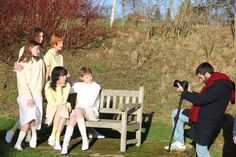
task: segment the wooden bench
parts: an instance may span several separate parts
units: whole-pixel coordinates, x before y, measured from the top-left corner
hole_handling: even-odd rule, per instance
[[[143,109],[144,93],[144,87],[140,87],[139,90],[118,90],[106,89],[102,89],[100,95],[100,106],[99,111],[100,115],[105,114],[112,114],[115,116],[112,118],[107,118],[101,119],[98,121],[86,121],[86,127],[101,128],[111,128],[111,129],[119,131],[121,135],[120,138],[120,151],[125,153],[126,149],[126,145],[129,144],[136,144],[136,146],[140,146],[141,144],[142,113]],[[127,134],[128,130],[130,132],[135,132],[135,135],[136,134],[134,139],[127,139]]]

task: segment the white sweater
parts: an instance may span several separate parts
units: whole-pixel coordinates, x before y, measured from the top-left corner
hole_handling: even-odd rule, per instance
[[[23,66],[23,70],[21,71],[17,71],[17,79],[18,95],[21,96],[26,96],[26,97],[28,100],[33,98],[33,96],[38,95],[42,96],[42,90],[44,86],[45,82],[45,66],[43,60],[41,59],[37,61],[34,59],[31,60],[27,63],[25,63],[21,62],[17,64],[21,64]]]
[[[93,82],[90,84],[89,84],[82,82],[78,82],[74,84],[71,89],[71,92],[73,92],[77,93],[76,106],[76,107],[80,107],[84,108],[89,107],[95,107],[98,111],[99,105],[99,101],[98,101],[100,89],[100,85],[98,83],[94,82]]]

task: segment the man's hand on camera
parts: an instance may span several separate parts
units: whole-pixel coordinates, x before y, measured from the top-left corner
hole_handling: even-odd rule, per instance
[[[178,86],[177,91],[182,93],[184,90],[182,86],[178,83],[177,82]]]
[[[182,86],[178,83],[177,82],[178,86],[177,91],[182,93],[184,90]],[[187,91],[192,92],[190,86],[190,84],[188,84],[188,88]]]
[[[188,91],[191,92],[192,92],[191,89],[190,82],[188,85]]]

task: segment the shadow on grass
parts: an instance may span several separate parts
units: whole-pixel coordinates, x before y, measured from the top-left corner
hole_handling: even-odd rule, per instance
[[[153,116],[154,116],[154,112],[149,113],[143,114],[143,122],[142,127],[144,131],[143,133],[142,131],[142,143],[146,140],[149,133],[152,122]]]
[[[7,131],[10,127],[6,128],[2,129],[4,130],[0,130],[0,151],[1,155],[6,154],[8,154],[8,152],[13,150],[14,146],[15,142],[16,143],[19,132],[19,128],[15,133],[15,134],[11,143],[9,145],[5,140],[5,135]],[[154,112],[150,112],[152,113],[147,113],[143,114],[142,134],[142,144],[147,138],[152,122],[152,117],[153,119]],[[46,143],[51,133],[52,127],[48,127],[47,125],[43,124],[41,130],[37,131],[37,138],[38,136],[37,144],[38,146],[43,145]],[[71,144],[68,151],[70,152],[74,149],[80,148],[82,144],[82,141],[80,133],[78,128],[76,124],[72,138],[73,142]],[[120,133],[117,131],[110,129],[100,128],[96,128],[97,131],[106,137],[106,139],[110,139],[108,138],[120,140]],[[127,140],[135,137],[135,132],[128,132],[127,136]],[[91,139],[90,142],[90,147],[93,147],[98,139]],[[25,148],[29,147],[28,143],[24,142],[23,142],[21,147]],[[130,147],[135,146],[131,144],[127,145],[127,149]],[[64,135],[66,126],[62,132],[62,136]],[[73,140],[74,139],[76,139],[76,142]],[[63,141],[63,138],[60,140]],[[120,149],[116,150],[119,151],[119,150]]]
[[[11,143],[9,144],[5,141],[5,137],[7,130],[8,129],[13,125],[15,121],[12,119],[4,118],[0,118],[0,156],[6,156],[7,153],[13,150],[13,146],[15,146]]]
[[[5,136],[6,130],[0,130],[0,152],[1,156],[6,156],[7,152],[11,151],[11,146],[12,148],[11,144],[6,143],[5,138]]]
[[[42,125],[42,126],[41,130],[37,131],[37,145],[41,145],[40,144],[45,142],[45,140],[46,142],[51,132],[52,127],[48,127],[47,125]],[[9,130],[1,130],[0,133],[1,142],[8,144],[7,143],[7,141],[6,143],[5,138],[6,132]],[[12,144],[15,144],[17,140],[19,132],[19,129],[17,129],[13,137],[12,142],[8,145],[11,145],[15,146]],[[23,141],[23,148],[25,144],[24,143]]]
[[[37,131],[37,145],[39,145],[45,142],[47,142],[48,139],[50,135],[52,130],[52,126],[49,127],[49,126],[45,124],[43,125],[42,126],[41,130]]]
[[[223,119],[223,120],[220,127],[216,132],[213,137],[211,143],[210,141],[210,146],[212,145],[219,134],[220,134],[221,128],[223,132],[223,137],[224,141],[223,142],[223,146],[222,157],[235,157],[236,155],[236,145],[235,143],[234,145],[232,132],[233,128],[234,119],[231,114],[225,113]]]
[[[233,128],[234,118],[229,114],[225,114],[223,124],[222,122],[223,135],[224,139],[223,150],[222,156],[225,157],[235,157],[236,155],[236,144],[233,143],[233,137],[232,132]]]
[[[143,114],[142,132],[142,143],[146,140],[151,126],[153,115],[154,117],[154,112],[149,113]],[[112,138],[113,139],[119,139],[120,141],[120,136],[121,136],[119,132],[118,131],[106,128],[96,128],[96,130],[100,133],[105,136],[106,139]],[[80,139],[75,143],[74,143],[70,146],[68,151],[70,152],[74,149],[78,147],[78,146],[81,147],[82,141],[82,139]],[[73,132],[72,140],[79,137],[80,135],[78,128],[79,127],[75,127],[74,134]],[[127,139],[131,139],[135,138],[135,132],[128,132],[127,137]],[[100,139],[91,139],[89,144],[91,148],[92,147],[96,144],[96,141]],[[127,150],[130,147],[134,146],[134,144],[130,144],[128,145],[127,146]]]

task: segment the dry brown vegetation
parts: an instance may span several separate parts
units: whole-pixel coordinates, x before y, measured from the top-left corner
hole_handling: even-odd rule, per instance
[[[68,68],[71,72],[74,79],[78,81],[77,71],[80,66],[85,65],[91,66],[95,73],[96,78],[104,88],[136,88],[142,85],[146,86],[146,104],[145,106],[147,110],[151,106],[155,107],[158,113],[157,116],[163,115],[163,119],[169,118],[169,114],[161,114],[162,110],[167,110],[169,111],[176,106],[178,95],[172,85],[174,79],[187,80],[191,83],[192,88],[197,90],[201,87],[194,73],[196,66],[202,62],[207,61],[213,64],[216,70],[227,73],[233,80],[236,80],[235,69],[235,51],[229,27],[217,27],[213,28],[208,26],[200,26],[195,28],[193,32],[187,37],[178,39],[170,37],[167,38],[162,36],[157,32],[151,39],[147,40],[145,35],[146,31],[131,28],[123,30],[124,29],[117,29],[116,35],[112,38],[101,41],[99,48],[90,49],[81,51],[73,50],[68,51],[64,49],[63,53]],[[3,76],[1,91],[11,91],[17,89],[9,89],[12,84],[15,84],[14,77],[14,72],[12,72],[10,67],[1,63],[2,75]],[[8,95],[8,93],[3,93],[3,95]]]

